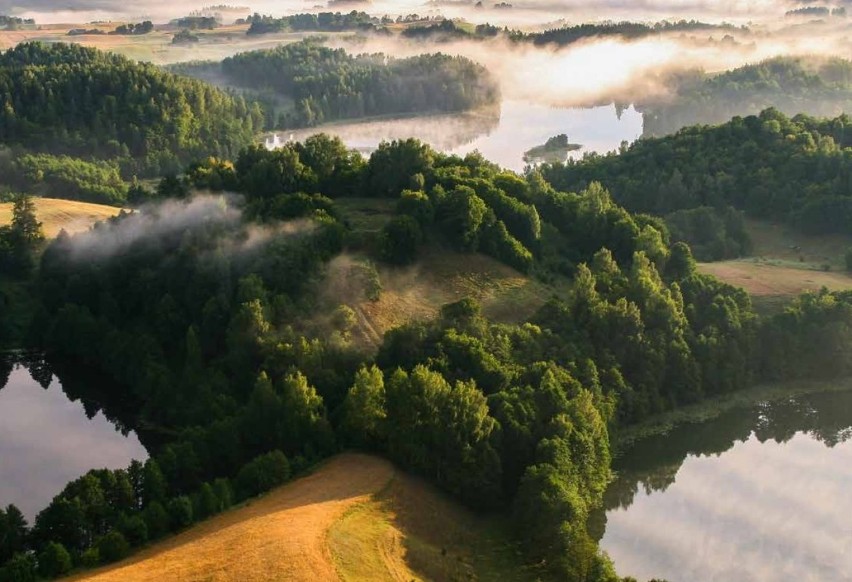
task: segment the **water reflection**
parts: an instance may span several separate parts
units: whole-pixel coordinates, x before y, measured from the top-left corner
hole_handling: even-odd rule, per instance
[[[828,393],[734,411],[710,422],[682,426],[669,434],[640,441],[615,462],[620,475],[607,492],[605,517],[599,514],[591,524],[621,574],[644,578],[667,578],[670,582],[707,580],[770,581],[848,580],[852,571],[852,499],[847,493],[852,483],[852,444],[849,440],[852,423],[852,393]]]
[[[81,398],[80,388],[86,383],[81,379],[76,395],[64,387],[45,360],[39,356],[17,354],[13,356],[0,356],[0,505],[15,503],[30,521],[68,482],[93,468],[124,468],[134,459],[143,460],[149,456],[136,434],[127,428],[127,424],[114,422],[116,417],[105,411],[92,398]]]
[[[268,148],[290,140],[301,141],[313,134],[323,132],[338,136],[351,147],[367,154],[371,153],[381,141],[417,137],[440,151],[462,155],[478,150],[489,160],[514,171],[522,171],[525,165],[523,158],[525,152],[559,134],[566,134],[571,142],[580,144],[582,148],[569,154],[574,157],[581,156],[585,152],[605,152],[617,149],[622,141],[632,142],[642,134],[642,116],[633,107],[625,108],[612,105],[581,109],[567,109],[519,101],[504,101],[499,109],[451,115],[443,115],[402,119],[334,124],[276,135],[267,141]]]

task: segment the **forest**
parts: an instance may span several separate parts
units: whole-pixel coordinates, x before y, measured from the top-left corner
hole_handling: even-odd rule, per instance
[[[241,53],[226,59],[221,64],[205,63],[175,67],[176,71],[189,75],[208,76],[212,73],[221,73],[229,85],[250,91],[250,95],[265,103],[268,128],[286,128],[310,126],[334,120],[369,116],[419,114],[462,111],[495,104],[499,101],[499,88],[495,78],[483,67],[465,58],[436,54],[399,59],[380,54],[354,56],[342,50],[324,47],[317,40],[308,40],[266,50]]]
[[[247,35],[255,35],[293,31],[337,32],[348,31],[378,31],[382,25],[387,24],[384,20],[371,16],[366,13],[353,10],[348,13],[332,12],[304,13],[278,18],[270,16],[265,16],[255,13],[246,20],[250,24]]]
[[[124,178],[157,176],[180,171],[190,160],[210,155],[234,156],[254,139],[255,134],[263,128],[263,116],[260,107],[228,94],[208,84],[170,74],[152,65],[135,62],[119,56],[71,44],[23,43],[0,54],[0,145],[19,147],[37,153],[112,160],[117,163]]]
[[[701,258],[725,258],[745,252],[741,221],[731,209],[745,212],[750,217],[780,221],[806,233],[849,233],[852,218],[852,133],[848,129],[852,120],[845,114],[833,119],[821,119],[800,115],[790,118],[775,109],[767,109],[757,116],[737,117],[722,125],[687,127],[668,137],[642,139],[618,152],[603,155],[591,154],[578,161],[550,165],[542,169],[544,177],[558,189],[576,190],[598,181],[614,193],[616,201],[632,211],[665,216],[674,213],[671,223],[679,238],[697,246],[716,245],[717,249]],[[712,208],[717,217],[716,224],[726,226],[724,231],[687,218],[683,211],[700,212],[708,217]],[[713,243],[714,238],[725,232],[721,243]]]
[[[664,220],[623,209],[597,181],[578,189],[551,186],[536,170],[522,176],[506,172],[476,153],[461,157],[442,154],[413,139],[384,144],[366,161],[339,140],[320,135],[275,151],[249,146],[232,161],[207,157],[189,165],[183,177],[166,179],[150,196],[159,202],[75,236],[59,235],[28,270],[38,297],[25,343],[45,350],[52,358],[95,367],[115,382],[114,400],[137,403],[137,422],[169,437],[151,449],[151,459],[117,471],[94,470],[72,482],[28,526],[13,506],[0,515],[0,580],[22,580],[118,560],[135,547],[175,531],[277,485],[338,450],[353,447],[378,452],[434,482],[471,507],[510,514],[529,563],[543,579],[615,581],[619,579],[586,530],[588,513],[599,505],[610,476],[611,439],[618,431],[655,413],[747,387],[759,379],[816,374],[825,378],[849,372],[852,360],[826,348],[852,341],[852,295],[825,293],[803,299],[777,316],[758,319],[745,292],[698,273],[688,245],[672,242]],[[566,287],[563,298],[553,298],[525,323],[495,325],[470,298],[446,305],[435,320],[409,323],[388,333],[376,354],[349,340],[352,309],[320,300],[327,263],[345,250],[360,249],[378,261],[396,264],[414,260],[423,244],[465,253],[480,251]],[[396,213],[372,241],[355,235],[335,204],[350,196],[395,199]],[[0,233],[25,253],[37,249],[32,216],[22,196],[13,231]],[[336,313],[327,323],[317,326],[317,313]]]
[[[852,61],[836,58],[825,59],[813,58],[776,57],[756,64],[751,64],[715,75],[704,74],[699,72],[680,75],[673,81],[675,95],[658,103],[641,104],[637,107],[643,112],[644,136],[662,136],[675,132],[683,127],[698,124],[717,124],[726,122],[736,116],[753,115],[772,106],[788,115],[803,114],[834,117],[843,112],[848,112],[852,106]]]

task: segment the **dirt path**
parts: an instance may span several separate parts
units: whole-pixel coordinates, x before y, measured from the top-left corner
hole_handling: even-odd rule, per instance
[[[273,492],[249,505],[208,520],[186,532],[156,545],[116,565],[72,578],[99,582],[184,581],[314,581],[339,580],[326,543],[326,535],[330,527],[352,506],[364,502],[387,485],[394,474],[393,466],[387,461],[366,455],[346,454],[334,458],[313,473]]]

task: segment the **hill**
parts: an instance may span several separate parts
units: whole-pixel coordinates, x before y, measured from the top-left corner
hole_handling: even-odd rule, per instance
[[[137,63],[125,58],[76,45],[25,43],[0,54],[0,134],[3,145],[15,145],[42,152],[120,160],[124,176],[176,172],[190,160],[212,155],[232,155],[252,141],[255,132],[263,128],[260,109],[203,82],[170,74],[152,65]]]
[[[462,111],[497,104],[500,94],[496,79],[482,66],[464,57],[440,54],[427,54],[406,58],[396,58],[382,54],[351,55],[342,49],[333,49],[323,46],[315,38],[270,49],[240,53],[219,63],[212,62],[190,63],[173,67],[174,71],[203,79],[216,80],[228,87],[235,87],[262,101],[269,117],[267,125],[287,128],[310,126],[334,120],[390,115],[399,115]]]
[[[42,223],[45,234],[48,238],[54,238],[63,228],[70,234],[85,231],[96,222],[117,215],[121,209],[112,206],[108,206],[75,201],[46,198],[34,198],[37,218]],[[12,215],[12,203],[0,203],[0,226],[10,223]]]
[[[344,454],[331,459],[311,474],[236,509],[202,523],[173,538],[154,545],[115,565],[72,577],[71,581],[122,582],[202,580],[233,581],[304,580],[396,580],[451,579],[440,574],[462,568],[475,579],[495,564],[506,568],[506,543],[491,533],[492,538],[479,536],[487,522],[445,500],[433,487],[397,471],[388,461],[361,454]],[[520,572],[509,568],[500,571],[518,580]]]

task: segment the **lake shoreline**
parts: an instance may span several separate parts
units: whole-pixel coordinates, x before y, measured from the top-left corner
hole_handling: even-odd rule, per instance
[[[716,418],[730,410],[747,407],[763,402],[774,402],[809,394],[852,391],[852,376],[833,380],[800,380],[760,384],[735,392],[655,415],[637,424],[621,430],[612,440],[613,457],[617,457],[625,450],[637,441],[651,436],[664,435],[680,425],[699,423]]]

